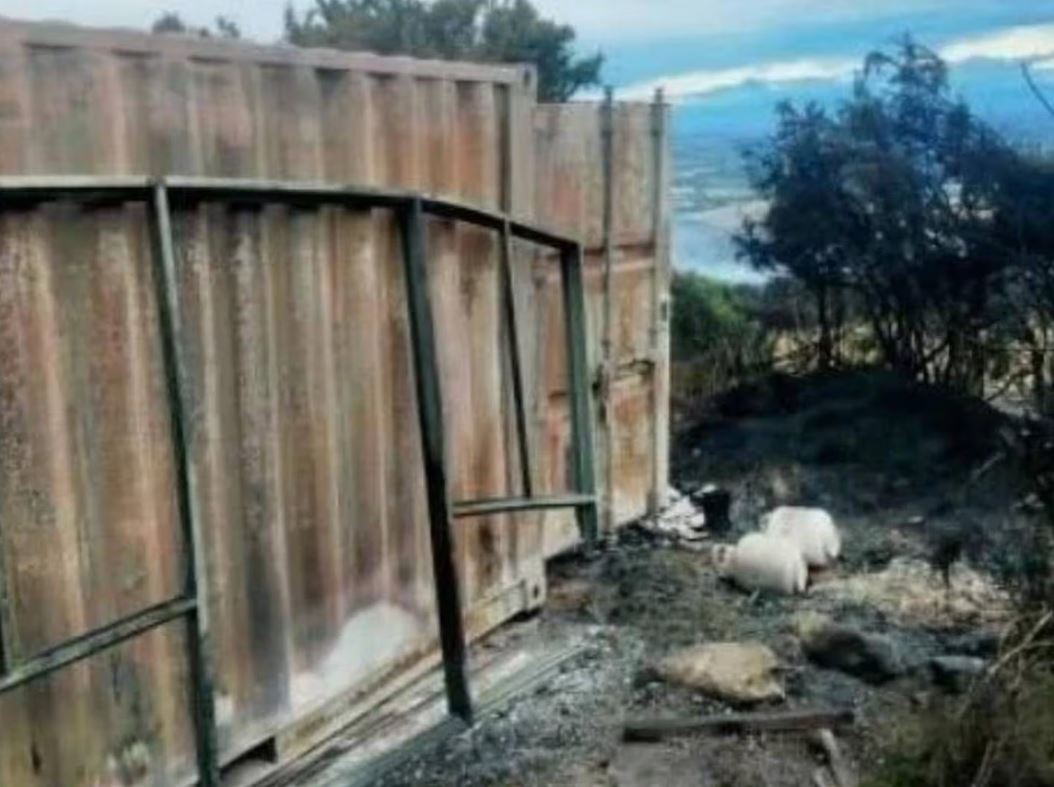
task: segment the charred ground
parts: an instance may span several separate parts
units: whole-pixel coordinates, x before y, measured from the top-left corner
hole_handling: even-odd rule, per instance
[[[758,514],[779,503],[827,507],[844,531],[845,556],[837,571],[821,578],[805,597],[748,596],[719,580],[704,551],[690,551],[643,526],[629,526],[592,558],[572,554],[551,565],[549,601],[540,616],[500,635],[557,643],[577,638],[589,644],[585,654],[538,691],[390,776],[386,784],[462,785],[809,785],[818,759],[803,735],[694,736],[653,744],[626,744],[621,740],[622,720],[631,715],[694,715],[731,710],[727,704],[659,680],[653,668],[655,661],[678,647],[711,641],[754,640],[772,647],[782,662],[787,698],[779,707],[849,706],[857,710],[859,722],[839,736],[854,764],[865,777],[878,766],[886,738],[943,697],[927,666],[931,656],[986,652],[1009,612],[1002,586],[1019,569],[1018,533],[1028,525],[1021,503],[1027,493],[1011,461],[998,459],[1006,416],[991,407],[870,371],[796,379],[776,376],[726,394],[680,420],[673,439],[673,484],[687,492],[713,482],[733,492],[733,532],[720,537],[727,542],[756,526]],[[860,630],[882,634],[894,644],[905,665],[905,675],[878,686],[816,665],[804,656],[795,624],[803,614],[823,614]],[[938,566],[942,544],[961,543],[946,590]]]

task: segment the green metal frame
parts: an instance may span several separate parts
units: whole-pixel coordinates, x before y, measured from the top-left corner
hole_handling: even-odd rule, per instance
[[[204,559],[200,532],[191,510],[184,367],[179,352],[180,324],[170,220],[165,183],[143,179],[50,178],[42,179],[0,179],[0,206],[27,206],[60,199],[109,203],[137,201],[147,204],[151,231],[153,278],[158,306],[159,330],[175,463],[178,511],[183,540],[185,574],[182,595],[71,639],[27,658],[14,651],[2,624],[11,622],[7,616],[0,617],[0,642],[5,642],[4,657],[0,662],[0,693],[10,691],[164,625],[182,619],[188,622],[187,648],[192,678],[191,698],[200,785],[204,787],[218,787],[220,779],[208,640],[208,615],[203,576]],[[6,577],[0,573],[0,594],[7,594]]]
[[[0,207],[29,206],[55,200],[114,204],[139,201],[147,205],[151,231],[153,271],[176,472],[179,519],[183,535],[185,575],[182,595],[23,659],[9,637],[3,555],[0,547],[0,694],[9,691],[175,620],[186,619],[188,626],[187,646],[192,678],[192,706],[200,785],[218,787],[220,779],[203,540],[190,493],[189,408],[170,203],[222,202],[229,204],[281,203],[310,206],[333,204],[394,210],[400,224],[427,497],[440,634],[448,706],[452,714],[471,723],[474,711],[467,675],[467,644],[461,613],[460,591],[453,544],[452,519],[516,511],[574,508],[584,540],[591,545],[597,537],[597,500],[594,475],[589,376],[586,364],[586,322],[580,243],[493,211],[403,191],[282,182],[192,178],[0,177]],[[500,234],[499,264],[505,327],[509,342],[524,497],[453,502],[448,497],[437,347],[427,277],[426,220],[427,216],[465,222]],[[513,238],[550,248],[559,254],[564,301],[572,432],[572,494],[558,496],[534,496],[523,383],[511,270]]]

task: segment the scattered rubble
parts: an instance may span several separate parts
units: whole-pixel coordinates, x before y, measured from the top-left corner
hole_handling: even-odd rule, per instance
[[[710,696],[736,704],[747,704],[784,699],[785,693],[778,676],[779,660],[770,648],[758,642],[719,642],[694,646],[680,650],[661,660],[657,666],[657,673],[664,680],[698,690]]]
[[[702,548],[702,544],[709,536],[707,529],[707,519],[703,510],[688,496],[673,487],[669,487],[669,505],[657,515],[642,519],[639,524],[640,528],[652,535],[668,540],[671,544]]]

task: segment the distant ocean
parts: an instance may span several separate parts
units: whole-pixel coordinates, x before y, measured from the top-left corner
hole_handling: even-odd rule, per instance
[[[809,100],[831,108],[849,94],[849,84],[839,80],[773,85],[751,83],[673,105],[674,201],[673,245],[675,268],[695,271],[730,282],[759,282],[766,278],[736,260],[732,235],[740,228],[744,211],[753,215],[762,207],[750,189],[743,153],[761,143],[775,128],[775,103],[786,98],[801,104]],[[1054,126],[1042,106],[1031,96],[1021,78],[1018,64],[981,61],[960,64],[953,72],[953,89],[965,97],[979,114],[1010,141],[1035,149],[1054,149]],[[1054,80],[1054,71],[1036,71],[1038,79]],[[880,36],[873,43],[883,43]]]
[[[704,104],[675,105],[673,115],[673,150],[675,173],[674,182],[673,261],[676,269],[693,271],[724,281],[735,283],[759,283],[767,278],[737,259],[733,235],[740,230],[745,215],[757,215],[763,204],[755,199],[750,189],[743,162],[744,139],[758,139],[763,133],[758,126],[745,128],[739,122],[730,128],[725,125],[735,114],[708,102]]]
[[[736,259],[736,250],[732,239],[734,230],[725,221],[715,220],[714,213],[728,213],[729,208],[721,208],[708,211],[680,211],[675,214],[673,225],[673,261],[676,269],[694,271],[714,278],[733,283],[761,283],[767,277]]]

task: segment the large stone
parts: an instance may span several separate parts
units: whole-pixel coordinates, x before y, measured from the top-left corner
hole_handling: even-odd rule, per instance
[[[985,659],[967,656],[951,655],[933,657],[929,663],[934,682],[943,688],[954,693],[963,693],[969,689],[973,682],[983,674],[989,663]]]
[[[852,628],[835,624],[821,616],[815,616],[798,622],[798,632],[803,651],[810,660],[822,667],[839,670],[872,684],[879,684],[903,675],[906,669],[898,649],[890,639],[881,635],[862,632]]]
[[[722,642],[699,645],[676,651],[659,662],[656,673],[666,681],[696,689],[711,696],[733,703],[748,704],[784,698],[784,690],[777,674],[780,662],[773,651],[763,644],[754,642]]]

